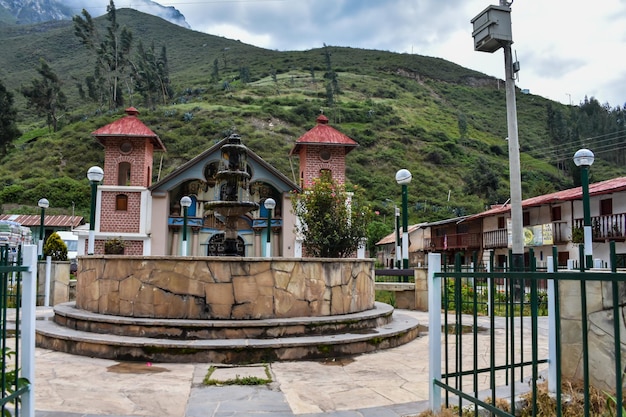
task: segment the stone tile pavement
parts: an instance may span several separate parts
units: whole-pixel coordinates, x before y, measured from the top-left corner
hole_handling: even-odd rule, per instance
[[[275,362],[267,365],[274,381],[268,385],[258,386],[227,385],[223,386],[206,386],[201,383],[212,364],[127,363],[72,355],[38,348],[36,352],[35,404],[37,417],[99,417],[103,416],[118,417],[142,416],[149,417],[244,417],[248,416],[363,417],[375,416],[386,417],[413,416],[426,409],[428,397],[428,337],[424,332],[421,337],[403,346],[355,357],[324,361]],[[241,377],[265,375],[265,364],[254,366],[225,367],[217,364],[211,379],[225,380]],[[428,313],[402,310],[402,314],[413,315],[426,327],[428,319]],[[547,346],[547,322],[540,320],[540,346]],[[496,323],[496,331],[503,331],[503,323]],[[490,324],[482,317],[480,326]]]

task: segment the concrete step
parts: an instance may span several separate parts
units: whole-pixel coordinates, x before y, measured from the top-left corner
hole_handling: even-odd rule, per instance
[[[316,317],[281,318],[257,320],[202,320],[139,318],[100,314],[76,308],[75,303],[71,302],[54,306],[54,321],[61,326],[76,330],[114,335],[156,338],[193,340],[200,339],[236,339],[240,338],[269,339],[292,336],[330,335],[351,332],[362,332],[385,325],[390,321],[394,310],[392,306],[382,303],[375,303],[374,309],[356,313],[340,315]]]
[[[261,339],[253,338],[179,340],[171,339],[116,335],[87,332],[64,327],[51,320],[37,320],[36,343],[38,347],[80,355],[119,360],[158,362],[251,363],[340,357],[370,352],[402,345],[418,337],[418,320],[394,312],[391,321],[381,326],[363,331],[324,335],[293,336]]]

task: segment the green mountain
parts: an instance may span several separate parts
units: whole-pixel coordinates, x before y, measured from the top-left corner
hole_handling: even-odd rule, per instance
[[[179,27],[156,17],[128,9],[117,10],[118,23],[131,29],[135,43],[140,39],[145,46],[154,43],[156,51],[165,45],[174,96],[168,105],[146,108],[127,80],[124,106],[116,111],[104,111],[79,96],[77,85],[93,72],[94,58],[79,42],[71,22],[51,22],[29,26],[0,25],[0,81],[13,92],[23,135],[0,161],[0,199],[4,211],[29,211],[19,206],[34,206],[40,197],[49,198],[52,211],[88,213],[89,189],[85,175],[89,166],[103,163],[102,148],[89,136],[91,131],[122,116],[124,107],[132,105],[139,109],[141,119],[160,136],[169,151],[155,160],[155,181],[236,129],[247,146],[292,179],[297,173],[298,160],[289,160],[288,153],[296,139],[313,126],[320,111],[329,117],[331,125],[356,140],[361,146],[349,154],[347,175],[350,181],[366,189],[372,204],[390,224],[394,204],[400,203],[400,187],[394,181],[395,172],[402,167],[411,170],[414,180],[409,186],[410,222],[434,220],[482,211],[489,204],[508,200],[508,158],[505,90],[502,81],[438,58],[381,51],[328,46],[303,52],[269,50]],[[518,93],[517,97],[523,192],[528,197],[573,186],[576,176],[570,162],[575,150],[584,145],[592,149],[588,138],[619,131],[623,110],[602,108],[594,98],[578,106],[565,106],[535,95]],[[70,111],[60,119],[60,131],[50,133],[43,120],[30,109],[18,89],[37,77],[40,58],[44,58],[62,80]],[[592,171],[593,182],[624,174],[624,154],[606,146],[607,159],[598,153]],[[330,73],[336,74],[336,88],[331,106],[327,89]],[[103,32],[107,22],[104,16],[95,20]]]

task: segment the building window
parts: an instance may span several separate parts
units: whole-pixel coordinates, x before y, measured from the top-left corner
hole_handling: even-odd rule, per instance
[[[121,186],[126,186],[130,185],[131,173],[131,164],[128,162],[121,162],[118,167],[118,185]]]
[[[330,181],[332,178],[332,171],[328,169],[321,169],[320,172],[320,179],[327,181]]]
[[[558,221],[562,220],[561,208],[560,206],[556,206],[551,208],[551,220],[554,221]]]
[[[120,194],[116,195],[116,210],[119,211],[127,211],[128,209],[128,196],[124,194]]]
[[[523,212],[523,226],[527,226],[530,225],[530,212]]]
[[[602,199],[604,200],[600,200],[600,214],[601,216],[605,215],[609,215],[613,214],[612,205],[612,199]]]
[[[497,228],[500,229],[505,229],[505,217],[502,216],[497,218]]]

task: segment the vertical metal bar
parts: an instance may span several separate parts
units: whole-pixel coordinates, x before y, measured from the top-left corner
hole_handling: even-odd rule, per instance
[[[446,385],[449,385],[449,362],[450,362],[448,345],[449,346],[448,318],[449,302],[448,286],[449,278],[445,276],[443,285],[444,299],[444,324],[443,328],[445,351],[444,349],[445,375],[446,373],[445,381]],[[449,391],[445,389],[445,407],[448,408],[450,404],[449,403]],[[448,269],[447,258],[445,254],[443,255],[444,267],[447,273]]]
[[[491,399],[491,403],[495,408],[496,398],[496,380],[495,376],[496,356],[495,352],[496,348],[495,337],[495,314],[494,310],[495,302],[494,296],[489,297],[489,310],[491,313],[489,317],[490,321],[490,377]],[[495,279],[491,276],[488,280],[490,293],[495,295]],[[493,251],[490,257],[490,271],[492,270],[493,258]]]
[[[441,254],[435,253],[429,253],[428,258],[428,275],[429,327],[428,331],[429,337],[429,398],[431,411],[438,412],[441,408],[441,387],[434,382],[441,380],[441,300],[442,290],[441,279],[435,277],[435,273],[441,273]],[[444,348],[447,350],[447,343]]]
[[[534,277],[530,277],[530,289],[531,325],[531,337],[532,375],[532,415],[537,417],[537,401],[538,361],[538,334],[537,330],[538,324],[538,302],[537,279]],[[536,260],[533,255],[531,263],[533,272],[536,272]]]
[[[583,279],[580,280],[581,304],[581,327],[582,335],[583,365],[584,415],[585,417],[589,417],[590,413],[589,371],[588,342],[587,304],[586,293],[586,281]],[[580,265],[581,263],[580,272],[585,273],[584,258],[584,249],[581,244],[579,247]]]
[[[558,250],[556,246],[553,246],[553,268],[555,273],[554,286],[554,332],[556,349],[555,354],[556,390],[557,417],[562,417],[562,394],[561,371],[561,330],[560,326],[561,322],[560,313],[560,297],[559,290],[558,267]]]
[[[478,319],[477,321],[478,313],[478,289],[475,277],[472,278],[473,286],[473,327],[472,331],[473,341],[473,377],[474,395],[477,399],[479,394],[478,377],[478,368],[479,370],[478,361]],[[478,414],[478,409],[477,404],[474,404],[474,412],[476,417]],[[475,269],[477,264],[476,261],[476,256],[474,256],[474,260],[473,264]]]
[[[510,312],[508,317],[509,325],[509,356],[507,366],[509,370],[510,398],[516,398],[515,391],[515,321],[514,323],[515,315],[515,279],[510,279],[510,287],[511,295],[507,303],[509,304]],[[511,414],[515,415],[515,401],[511,401]]]
[[[620,312],[618,282],[613,279],[612,282],[613,324],[614,328],[614,340],[615,374],[616,392],[615,396],[617,417],[623,417],[623,397],[622,384],[623,374],[621,362],[621,355]],[[611,271],[613,275],[617,272],[616,262],[615,241],[610,241],[610,253]]]
[[[0,279],[2,280],[0,290],[0,302],[2,302],[2,309],[1,314],[2,324],[1,349],[1,354],[5,355],[7,344],[7,314],[8,292],[7,276],[4,273],[0,275]],[[2,368],[0,372],[1,391],[0,394],[3,399],[6,395],[7,391],[6,369],[7,365],[5,360],[6,356],[3,356]],[[7,254],[7,247],[3,245],[0,249],[0,265],[4,265]],[[5,405],[3,405],[0,410],[3,416],[5,414]]]
[[[463,369],[462,360],[462,354],[463,350],[462,343],[462,316],[461,311],[462,307],[461,286],[462,284],[461,279],[458,275],[455,279],[455,339],[456,353],[455,357],[456,365],[455,363],[456,371],[456,388],[462,391],[462,373]],[[455,254],[455,272],[457,273],[461,272],[461,266],[460,253]],[[459,397],[459,407],[461,410],[463,400]]]

